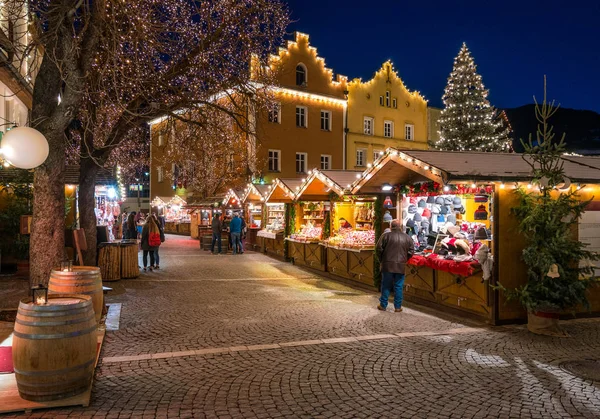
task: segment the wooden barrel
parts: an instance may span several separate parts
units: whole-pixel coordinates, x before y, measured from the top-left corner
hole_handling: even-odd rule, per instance
[[[82,295],[48,295],[48,303],[44,305],[33,305],[30,298],[21,300],[15,322],[12,349],[13,361],[17,385],[20,396],[24,399],[37,402],[61,399],[73,396],[85,391],[91,386],[97,350],[97,329],[91,297]]]
[[[140,273],[139,269],[138,252],[138,244],[136,239],[131,241],[125,241],[121,242],[121,278],[135,278],[139,277]]]
[[[102,281],[116,281],[121,279],[121,252],[119,243],[101,243],[98,256],[98,264],[101,274]]]
[[[59,294],[75,294],[88,295],[92,298],[93,308],[95,312],[96,321],[99,322],[102,316],[103,306],[104,305],[102,279],[99,268],[91,266],[74,266],[71,272],[67,272],[56,269],[51,271],[50,279],[48,285],[48,289],[50,293]]]

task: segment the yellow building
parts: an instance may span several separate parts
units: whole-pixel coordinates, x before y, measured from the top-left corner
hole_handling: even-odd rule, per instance
[[[333,169],[342,169],[344,165],[344,134],[347,102],[346,98],[347,78],[338,74],[334,80],[332,70],[325,67],[324,59],[318,56],[316,48],[310,45],[308,35],[296,32],[294,41],[288,41],[287,48],[280,48],[278,56],[272,57],[272,68],[277,74],[279,86],[273,89],[277,104],[270,111],[257,116],[257,176],[262,175],[265,181],[269,182],[275,178],[304,177],[309,170],[315,168],[326,170]]]
[[[355,79],[348,84],[348,130],[346,142],[346,170],[363,169],[373,162],[387,147],[395,147],[401,149],[428,149],[428,110],[426,100],[417,92],[410,92],[395,71],[391,62],[386,61],[370,81],[363,82],[359,79]]]

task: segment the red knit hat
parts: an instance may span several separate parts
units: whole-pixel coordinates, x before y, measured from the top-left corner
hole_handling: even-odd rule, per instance
[[[422,217],[426,218],[430,218],[431,216],[431,211],[427,208],[426,208],[423,210]]]

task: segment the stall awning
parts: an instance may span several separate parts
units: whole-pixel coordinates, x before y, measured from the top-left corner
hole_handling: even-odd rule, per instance
[[[264,201],[269,192],[269,186],[262,184],[255,184],[249,183],[247,186],[242,197],[242,202],[259,202]]]
[[[280,179],[282,178],[278,178],[270,185],[270,189],[266,199],[267,202],[280,203],[290,203],[296,199],[296,193],[300,188],[302,184],[302,179],[292,178]]]
[[[222,205],[227,207],[228,206],[241,207],[242,203],[242,201],[243,191],[233,190],[235,189],[229,189],[222,201]]]
[[[357,171],[330,170],[322,171],[315,169],[309,175],[305,182],[304,181],[296,194],[296,198],[302,200],[321,200],[328,199],[331,193],[334,193],[341,197],[362,172]]]
[[[454,152],[442,151],[400,150],[389,148],[382,157],[375,162],[374,166],[363,173],[361,179],[356,180],[352,186],[353,193],[371,193],[381,191],[382,186],[387,183],[391,185],[404,184],[411,184],[421,181],[433,180],[442,184],[457,182],[502,181],[506,182],[515,181],[526,181],[532,178],[531,168],[524,159],[523,154],[517,153]],[[562,159],[566,176],[573,182],[588,183],[600,183],[600,158],[572,156],[564,155]]]
[[[169,201],[170,201],[171,197],[164,197],[156,196],[151,202],[151,206],[154,207],[161,207],[166,206]]]
[[[201,199],[197,201],[195,201],[186,206],[188,208],[216,208],[221,206],[224,198],[224,196],[218,196],[216,197],[210,197]]]

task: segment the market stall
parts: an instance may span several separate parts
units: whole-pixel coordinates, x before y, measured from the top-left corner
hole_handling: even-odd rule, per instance
[[[259,244],[258,233],[263,227],[264,223],[265,197],[268,195],[269,189],[267,185],[261,184],[248,184],[242,196],[242,200],[244,207],[244,215],[247,221],[247,229],[246,248],[252,250],[258,250],[263,247]]]
[[[212,220],[214,216],[220,216],[222,212],[222,202],[224,198],[223,196],[206,198],[193,202],[186,207],[190,214],[190,223],[191,237],[200,241],[200,249],[209,250],[212,238]]]
[[[122,225],[119,221],[119,216],[121,213],[120,205],[115,187],[108,185],[96,185],[95,190],[95,214],[97,222],[98,234],[102,239],[103,242],[113,241],[118,237],[122,235]]]
[[[527,269],[521,260],[523,239],[516,234],[517,219],[509,213],[518,201],[514,191],[517,184],[530,189],[531,170],[520,154],[421,151],[388,149],[372,168],[364,172],[352,185],[352,194],[378,194],[382,213],[391,212],[387,219],[398,218],[415,242],[416,254],[409,262],[405,283],[405,298],[414,301],[463,315],[477,317],[494,324],[508,323],[524,318],[526,314],[518,303],[506,301],[504,294],[490,286],[498,284],[513,288],[525,283]],[[593,182],[597,185],[600,180],[600,165],[593,166],[582,157],[569,157],[564,166],[567,176],[574,182]],[[593,311],[600,311],[600,292],[591,296]]]
[[[162,209],[165,220],[165,233],[186,235],[190,235],[191,221],[189,210],[186,208],[187,202],[181,197],[177,195],[170,199]]]
[[[302,179],[291,178],[289,179],[275,179],[272,184],[268,186],[268,192],[265,199],[266,205],[266,212],[264,218],[264,228],[257,232],[257,236],[258,244],[264,253],[281,258],[285,258],[285,251],[284,234],[288,220],[285,213],[294,209],[295,193],[299,188],[302,183]]]

